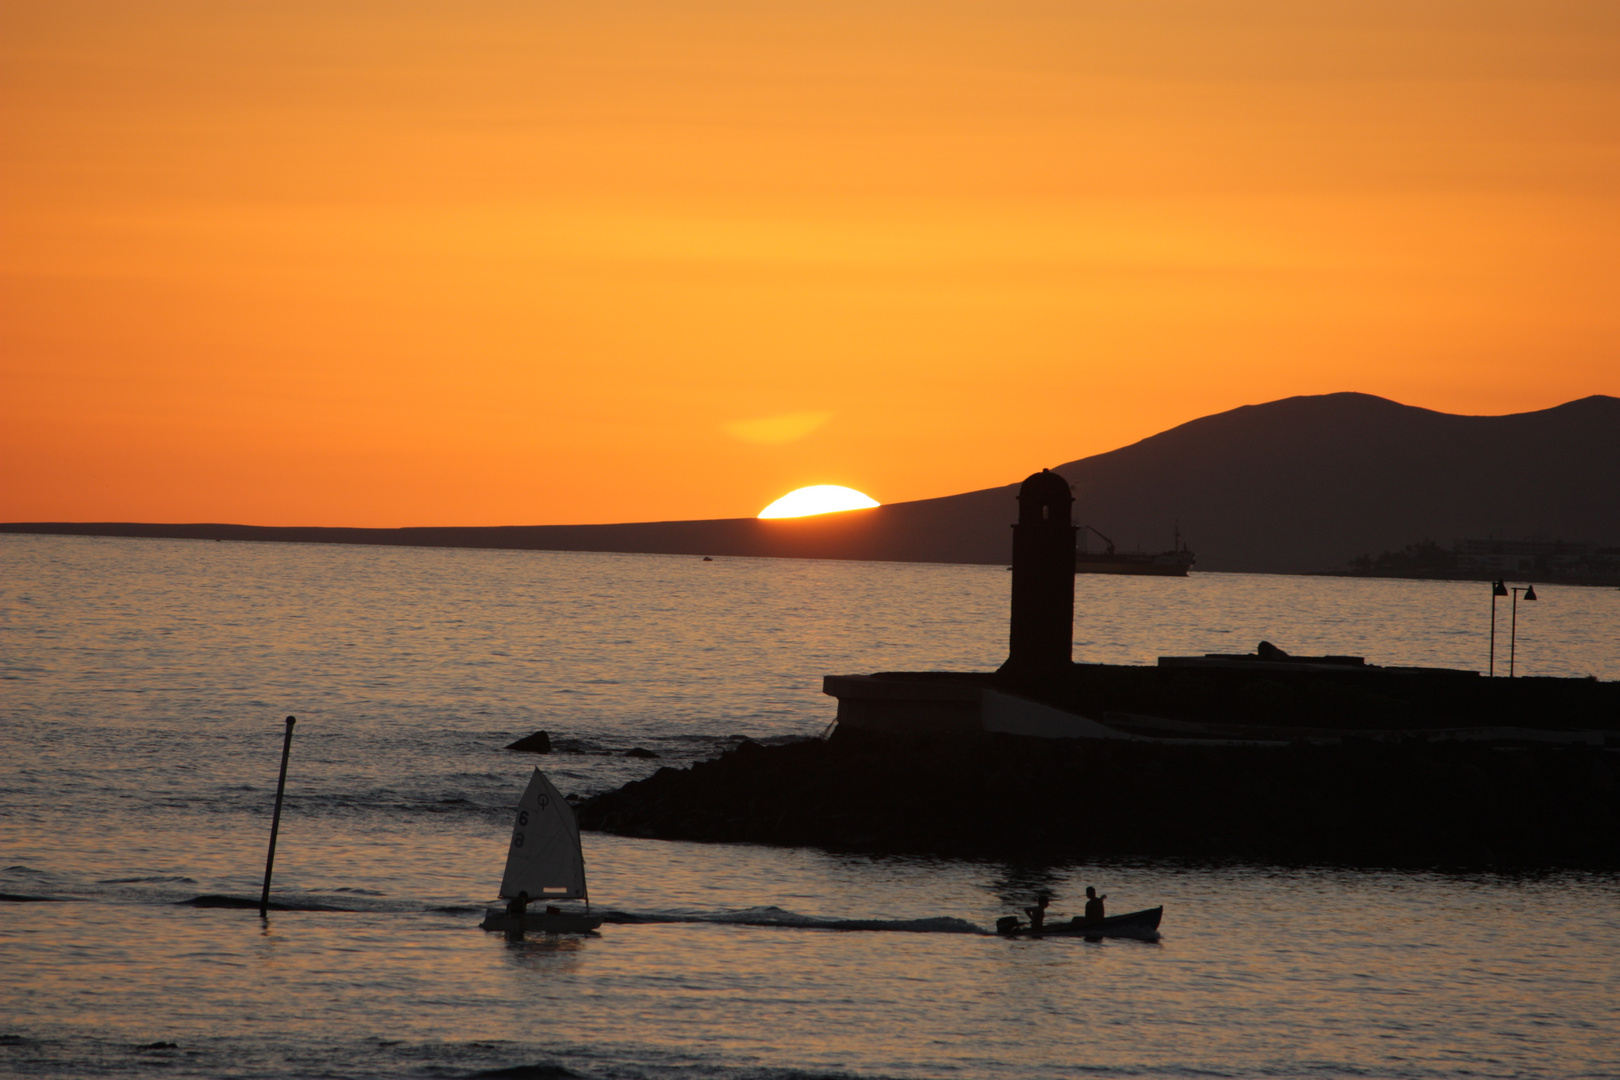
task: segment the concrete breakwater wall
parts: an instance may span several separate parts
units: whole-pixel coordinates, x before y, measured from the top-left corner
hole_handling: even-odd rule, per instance
[[[750,743],[687,769],[668,769],[579,805],[580,824],[589,829],[653,838],[813,846],[827,849],[1038,862],[1076,861],[1097,858],[1162,858],[1380,867],[1487,869],[1620,868],[1620,752],[1589,746],[1505,748],[1451,743],[1375,742],[1274,747],[1177,745],[987,736],[939,739],[838,731],[830,738],[767,748]]]
[[[1076,663],[1052,678],[1026,680],[1014,689],[1046,704],[1096,716],[1112,711],[1194,721],[1285,726],[1408,730],[1493,725],[1569,730],[1596,729],[1620,736],[1620,683],[1578,678],[1486,678],[1472,673],[1439,669],[1342,666],[1328,664],[1243,662],[1202,666],[1200,658],[1163,658],[1157,667]]]

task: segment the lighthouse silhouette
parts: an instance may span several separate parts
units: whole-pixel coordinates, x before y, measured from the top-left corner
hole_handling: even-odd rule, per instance
[[[1023,481],[1018,494],[1019,516],[1013,527],[1013,544],[1009,656],[999,671],[1006,675],[1038,677],[1065,672],[1071,665],[1074,609],[1075,558],[1077,530],[1072,523],[1073,496],[1069,485],[1060,474],[1044,469]]]

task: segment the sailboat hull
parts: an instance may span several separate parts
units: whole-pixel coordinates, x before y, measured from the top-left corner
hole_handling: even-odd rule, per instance
[[[568,913],[549,914],[542,912],[525,914],[521,919],[510,915],[502,908],[486,909],[486,917],[480,925],[481,929],[494,932],[557,933],[587,933],[595,930],[605,921],[603,916]]]

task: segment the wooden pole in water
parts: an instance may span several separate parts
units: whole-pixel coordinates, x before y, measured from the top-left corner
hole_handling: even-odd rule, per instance
[[[288,715],[285,720],[286,725],[283,749],[266,864],[260,906],[261,919],[267,918],[272,873],[290,751],[290,745],[296,718]]]

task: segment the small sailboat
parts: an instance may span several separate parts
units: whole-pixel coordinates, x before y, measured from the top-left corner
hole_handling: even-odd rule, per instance
[[[525,893],[530,907],[521,914],[499,908],[489,908],[480,928],[491,931],[519,932],[584,933],[597,929],[604,917],[590,914],[583,857],[577,822],[572,808],[537,767],[520,800],[499,895],[504,899],[516,899]],[[555,906],[555,902],[585,900],[585,912],[565,911]]]

